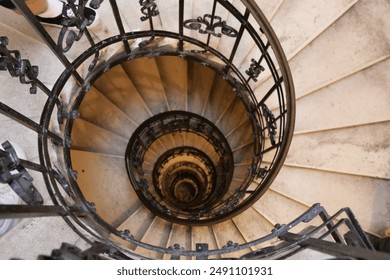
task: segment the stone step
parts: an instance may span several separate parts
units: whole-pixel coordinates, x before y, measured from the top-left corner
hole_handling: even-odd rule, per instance
[[[390,98],[388,91],[390,87],[390,80],[386,78],[387,74],[387,70],[390,66],[390,59],[388,58],[367,68],[297,100],[296,133],[301,133],[324,130],[335,128],[349,127],[364,124],[375,123],[385,121],[390,119],[390,114],[389,110]]]
[[[138,209],[121,224],[117,229],[122,231],[129,230],[131,235],[133,235],[136,240],[141,240],[150,226],[154,219],[155,215],[148,210],[145,206],[141,205]],[[124,246],[133,250],[137,247],[134,245],[122,240],[121,244],[125,245]]]
[[[382,235],[385,225],[390,223],[387,206],[390,200],[389,180],[372,177],[345,174],[301,166],[288,165],[286,164],[278,175],[271,188],[306,205],[311,205],[317,202],[325,206],[329,213],[334,213],[344,207],[350,207],[365,230],[376,235]]]
[[[291,164],[303,166],[308,166],[318,169],[332,170],[336,172],[380,178],[386,179],[390,179],[390,175],[388,166],[389,158],[387,151],[389,149],[387,140],[390,136],[389,121],[378,123],[324,131],[295,135],[292,142],[291,148],[286,160],[286,164]]]
[[[162,219],[156,216],[153,221],[141,240],[141,242],[161,247],[166,248],[170,233],[172,225],[171,223]],[[145,256],[151,258],[161,259],[163,257],[163,253],[148,250],[139,246],[135,250],[136,252]]]
[[[94,87],[95,87],[102,93],[113,103],[119,108],[130,118],[135,121],[138,125],[153,115],[150,109],[132,81],[129,78],[127,74],[121,65],[111,68],[110,71],[103,75],[94,83]],[[133,112],[137,112],[136,114]]]
[[[129,117],[100,92],[92,88],[85,96],[79,108],[80,118],[81,118],[102,128],[124,138],[130,139],[131,136],[137,127],[137,123]]]
[[[168,106],[168,110],[175,110],[188,111],[188,81],[187,60],[183,59],[179,57],[168,56],[156,57],[157,68],[158,67],[165,94],[167,99]]]
[[[214,232],[215,238],[219,248],[223,248],[225,246],[233,246],[245,243],[245,240],[242,234],[238,229],[233,220],[230,219],[226,221],[212,226]],[[221,255],[222,258],[237,258],[244,254],[251,252],[251,249],[245,249],[237,252],[233,252]]]
[[[134,85],[137,90],[140,94],[150,110],[154,115],[163,112],[167,111],[168,107],[169,107],[167,97],[163,85],[157,63],[155,59],[145,58],[139,58],[134,60],[122,63],[122,66]]]
[[[185,249],[186,250],[190,250],[191,248],[191,227],[189,226],[181,225],[177,224],[173,224],[171,229],[169,238],[167,243],[168,247],[173,247],[177,245],[181,248]],[[191,259],[191,257],[181,256],[180,259],[187,260]],[[171,259],[171,255],[164,255],[164,259]]]
[[[334,22],[353,6],[359,0],[332,0],[330,1],[322,0],[314,2],[309,0],[293,0],[291,1],[283,1],[275,16],[270,22],[280,42],[287,57],[290,58],[293,56],[305,47],[315,38],[325,30]]]
[[[72,167],[77,173],[77,183],[86,200],[90,202],[94,202],[98,215],[115,228],[121,224],[134,212],[139,208],[141,204],[128,178],[124,158],[113,157],[87,152],[72,150],[71,155]]]
[[[72,129],[72,149],[79,150],[87,151],[106,154],[120,156],[124,156],[129,139],[120,136],[105,129],[100,127],[80,118],[75,120]]]
[[[192,247],[191,247],[193,251],[197,251],[197,244],[207,243],[208,245],[208,249],[211,250],[215,250],[219,248],[216,242],[216,238],[215,237],[213,228],[208,226],[192,226],[191,229],[191,241]],[[215,255],[215,258],[221,257],[219,255]]]
[[[351,7],[343,16],[338,19],[301,51],[290,60],[290,66],[294,81],[296,94],[297,99],[354,73],[371,64],[379,59],[389,55],[387,34],[382,32],[387,29],[386,13],[390,10],[390,4],[384,0],[371,1],[361,0]],[[266,92],[271,88],[274,83],[272,79],[268,79],[255,90],[260,94]],[[362,27],[356,30],[356,26]],[[378,30],[378,32],[373,32],[373,30]],[[376,42],[374,46],[372,42]]]

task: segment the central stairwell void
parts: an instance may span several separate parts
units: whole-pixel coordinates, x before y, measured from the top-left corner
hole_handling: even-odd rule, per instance
[[[38,154],[36,161],[18,157],[12,143],[4,142],[0,155],[1,183],[8,184],[24,201],[23,205],[0,204],[1,218],[23,218],[62,216],[68,226],[92,247],[84,251],[68,244],[44,258],[83,258],[146,259],[267,258],[290,258],[308,247],[337,257],[360,258],[389,258],[386,254],[377,253],[349,208],[343,208],[331,217],[320,204],[315,204],[289,223],[275,226],[260,209],[261,198],[271,186],[285,161],[292,139],[295,120],[295,99],[293,82],[288,63],[280,44],[268,21],[254,1],[246,0],[142,0],[138,1],[94,0],[87,4],[101,12],[101,30],[88,30],[93,18],[85,18],[83,10],[88,1],[66,2],[77,17],[66,16],[61,29],[45,28],[37,21],[23,1],[13,0],[47,51],[47,60],[56,65],[53,78],[23,57],[23,53],[10,49],[10,39],[4,36],[0,40],[0,68],[30,87],[30,94],[45,100],[39,119],[28,118],[16,108],[0,103],[0,113],[32,132]]]

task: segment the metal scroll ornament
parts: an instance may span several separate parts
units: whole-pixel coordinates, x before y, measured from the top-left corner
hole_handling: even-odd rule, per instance
[[[34,95],[37,91],[37,83],[36,81],[39,71],[37,66],[32,66],[28,60],[22,59],[19,51],[14,50],[12,51],[7,49],[8,42],[9,42],[7,37],[0,37],[0,70],[8,71],[12,77],[18,77],[22,84],[31,84],[30,93]]]
[[[262,66],[261,66],[259,62],[258,62],[254,59],[251,60],[250,68],[244,72],[251,77],[249,78],[253,79],[253,81],[257,82],[257,79],[261,72],[265,71],[265,68]]]
[[[228,25],[225,20],[224,22],[220,16],[213,16],[209,14],[205,14],[203,17],[199,17],[195,19],[184,20],[184,27],[188,29],[195,30],[199,31],[199,33],[204,34],[210,34],[214,36],[220,38],[223,34],[229,37],[233,37],[233,38],[238,36],[238,31]],[[221,32],[216,32],[217,27],[221,29]]]
[[[141,12],[145,15],[140,18],[142,20],[140,21],[145,21],[149,19],[158,15],[159,15],[159,12],[157,8],[157,3],[156,5],[155,0],[140,0],[139,3],[141,6]]]
[[[273,114],[269,108],[264,104],[263,103],[262,108],[263,114],[267,125],[268,135],[270,139],[272,146],[275,146],[276,144],[275,136],[277,135],[277,127],[276,120]]]
[[[68,4],[64,4],[62,14],[63,18],[62,23],[63,27],[62,28],[58,39],[58,43],[63,53],[69,51],[75,42],[79,41],[82,37],[88,26],[92,24],[95,19],[95,15],[91,14],[87,16],[85,12],[85,6],[88,1],[82,0],[79,1],[78,5],[75,5],[75,0],[68,0]],[[77,31],[74,30],[77,29]]]
[[[7,141],[2,144],[3,150],[0,149],[0,183],[4,184],[8,184],[21,199],[29,205],[35,206],[43,204],[43,199],[41,195],[32,183],[33,179],[26,169],[22,165],[20,160],[16,153],[15,149],[11,144]]]

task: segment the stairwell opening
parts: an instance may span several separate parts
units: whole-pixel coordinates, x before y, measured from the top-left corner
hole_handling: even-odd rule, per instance
[[[138,57],[130,59],[119,54],[117,60],[91,77],[89,90],[80,94],[71,110],[79,114],[68,126],[72,141],[70,162],[73,171],[78,173],[78,186],[87,201],[93,202],[98,214],[110,224],[117,226],[138,207],[140,202],[148,207],[153,213],[173,222],[196,225],[220,222],[242,211],[236,211],[236,207],[252,194],[245,192],[255,179],[254,173],[249,171],[260,164],[261,158],[255,154],[263,144],[264,132],[258,129],[263,126],[248,110],[252,108],[243,97],[247,95],[234,78],[228,79],[215,69],[202,65],[198,60],[186,59],[175,56]],[[93,163],[86,167],[85,156],[81,157],[79,153],[89,153],[91,158],[99,157],[100,166],[92,169]],[[150,70],[141,76],[137,74],[142,63],[148,65],[152,60],[157,66],[156,71]],[[176,80],[174,84],[167,77],[171,77],[179,69],[186,71],[187,80]],[[208,87],[198,88],[195,81],[210,80]],[[179,99],[185,95],[185,102],[173,106],[170,100]],[[108,188],[104,186],[108,182],[100,177],[110,178],[112,187]],[[174,67],[161,67],[161,61]],[[127,172],[131,183],[124,182]],[[107,114],[101,114],[109,109],[110,115],[107,121]],[[249,207],[256,199],[244,206]],[[112,163],[103,163],[104,159]],[[104,173],[100,170],[105,165]],[[240,119],[238,123],[232,119]],[[126,166],[121,162],[124,158]]]

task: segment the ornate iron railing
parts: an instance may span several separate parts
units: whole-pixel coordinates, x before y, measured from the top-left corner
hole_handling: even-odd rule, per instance
[[[180,256],[193,256],[199,259],[205,259],[219,254],[223,254],[257,246],[271,240],[275,240],[275,245],[261,248],[233,259],[249,260],[272,259],[288,259],[286,258],[307,259],[307,255],[299,255],[308,250],[313,250],[322,253],[322,259],[345,259],[368,260],[390,260],[390,254],[375,251],[372,244],[363,231],[351,210],[348,208],[343,208],[331,217],[321,205],[315,204],[304,213],[288,224],[276,225],[273,231],[268,235],[244,244],[238,244],[230,242],[220,250],[208,250],[208,244],[197,244],[197,251],[184,251],[177,245],[171,248],[177,252],[171,255],[173,260]],[[90,249],[83,251],[69,244],[63,244],[59,250],[55,250],[51,256],[40,256],[41,259],[128,259],[132,257],[122,254],[121,250],[114,247],[110,247],[104,244],[96,243]],[[318,225],[306,227],[310,223],[315,223]],[[305,230],[298,229],[304,224]],[[136,259],[138,256],[132,256]]]

